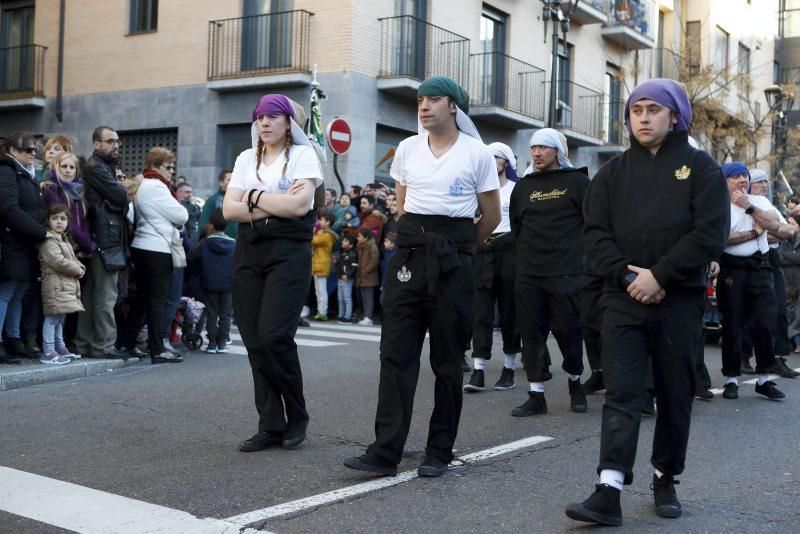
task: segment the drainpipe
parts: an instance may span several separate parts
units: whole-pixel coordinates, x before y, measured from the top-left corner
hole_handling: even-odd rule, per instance
[[[60,0],[59,40],[58,62],[57,73],[57,88],[56,111],[56,116],[59,122],[63,122],[63,73],[64,51],[65,16],[65,4],[66,0]]]

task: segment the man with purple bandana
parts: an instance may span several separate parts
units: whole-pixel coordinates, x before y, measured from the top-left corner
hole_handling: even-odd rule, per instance
[[[566,515],[574,520],[611,525],[622,525],[620,498],[622,486],[632,482],[647,362],[651,358],[658,408],[651,461],[655,469],[652,485],[657,516],[679,518],[682,509],[675,492],[675,477],[684,470],[695,384],[694,369],[696,348],[701,337],[706,265],[719,257],[727,240],[730,213],[725,182],[720,168],[707,153],[690,147],[687,131],[693,114],[685,91],[672,79],[651,79],[634,88],[625,108],[625,122],[630,135],[630,148],[604,165],[594,177],[584,204],[584,244],[590,268],[603,278],[602,362],[607,393],[603,410],[600,460],[597,470],[601,480],[593,495],[583,502],[568,505]]]

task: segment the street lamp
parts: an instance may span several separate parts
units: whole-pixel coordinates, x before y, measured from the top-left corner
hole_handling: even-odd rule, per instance
[[[565,42],[570,23],[569,18],[565,16],[561,8],[562,0],[542,0],[543,6],[543,17],[546,41],[547,25],[548,21],[553,20],[553,38],[552,53],[551,76],[550,97],[548,119],[548,127],[552,128],[556,128],[557,92],[556,86],[558,71],[558,55],[559,27],[564,35]]]
[[[773,122],[772,126],[773,132],[773,152],[780,147],[777,162],[778,171],[782,171],[784,158],[787,133],[788,112],[792,109],[795,98],[794,91],[784,86],[782,87],[776,84],[772,84],[764,89],[765,98],[769,107],[769,112],[776,114],[777,120]]]

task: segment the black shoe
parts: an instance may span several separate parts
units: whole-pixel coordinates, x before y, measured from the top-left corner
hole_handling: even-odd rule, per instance
[[[467,363],[467,358],[465,354],[463,357],[462,368],[462,372],[470,372],[472,369],[468,362]]]
[[[128,352],[129,356],[142,359],[147,357],[149,355],[148,354],[139,349],[135,347],[133,349],[129,349]]]
[[[494,388],[496,390],[503,391],[513,389],[516,387],[515,380],[515,374],[514,370],[509,368],[503,367],[499,380],[495,383]]]
[[[765,381],[763,385],[756,384],[755,388],[755,392],[759,394],[763,395],[772,400],[782,399],[785,398],[785,394],[776,388],[776,384],[772,381]]]
[[[13,355],[6,353],[4,349],[0,345],[0,364],[21,364],[21,359]]]
[[[418,469],[418,475],[421,477],[438,477],[444,474],[448,468],[448,464],[434,457],[426,456],[423,462]]]
[[[525,417],[547,413],[547,406],[543,392],[535,392],[529,391],[528,394],[529,398],[523,405],[516,407],[512,410],[511,415],[517,417]]]
[[[166,351],[159,354],[151,357],[151,364],[170,363],[180,363],[184,360],[182,356],[177,356],[170,352]]]
[[[709,389],[705,388],[698,388],[695,393],[695,398],[706,401],[710,401],[714,399],[715,395]]]
[[[32,358],[41,358],[42,354],[42,350],[37,344],[35,338],[29,339],[24,343],[24,348],[25,354],[29,355]]]
[[[11,342],[12,344],[12,353],[16,356],[20,358],[31,359],[41,359],[41,353],[36,353],[29,350],[20,338],[12,338]]]
[[[485,390],[484,379],[484,371],[477,369],[472,373],[470,380],[467,384],[462,387],[465,392],[477,392]]]
[[[585,395],[593,394],[599,391],[605,390],[605,386],[602,371],[592,371],[589,378],[582,386],[583,391]]]
[[[119,349],[115,347],[109,352],[104,355],[104,358],[109,359],[114,359],[125,360],[132,356],[128,350],[124,349]]]
[[[597,523],[603,525],[618,526],[623,524],[621,509],[620,498],[621,494],[620,490],[606,484],[597,484],[595,492],[587,499],[581,503],[574,503],[567,506],[566,511],[566,515],[571,519],[584,522]]]
[[[756,374],[755,370],[750,363],[749,359],[743,359],[741,365],[741,372],[744,374],[750,375],[754,375]]]
[[[651,487],[654,493],[654,501],[655,511],[658,516],[666,518],[677,518],[681,516],[682,512],[681,505],[677,498],[674,486],[680,483],[669,476],[665,475],[661,477],[653,473],[653,480]]]
[[[726,399],[738,399],[738,384],[731,382],[725,384],[723,388],[723,392],[722,396]]]
[[[343,462],[344,466],[351,469],[373,473],[383,475],[395,476],[397,473],[397,465],[390,462],[374,454],[368,452],[359,457],[348,458]]]
[[[792,379],[796,378],[800,376],[800,372],[795,371],[788,366],[784,357],[776,357],[774,366],[770,370],[770,372],[784,378],[788,378]]]
[[[310,323],[305,319],[304,318],[300,318],[299,321],[298,326],[303,327],[310,327]]]
[[[642,397],[642,415],[646,417],[653,417],[656,413],[656,409],[653,395],[649,391],[645,390]]]
[[[274,432],[260,431],[248,439],[239,444],[238,450],[242,452],[253,452],[275,447],[280,447],[282,444],[283,433],[279,432]]]
[[[292,423],[284,434],[282,443],[284,447],[294,447],[303,442],[306,438],[307,432],[308,420],[301,423]]]
[[[579,380],[572,380],[568,378],[568,386],[570,397],[570,408],[575,413],[585,413],[587,410],[587,400]]]

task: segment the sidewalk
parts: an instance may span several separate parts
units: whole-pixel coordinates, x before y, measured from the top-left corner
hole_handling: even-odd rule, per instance
[[[81,358],[65,365],[52,365],[42,364],[37,360],[31,360],[23,359],[21,364],[16,365],[10,364],[0,364],[0,391],[11,390],[44,383],[82,378],[125,367],[139,362],[139,358],[130,358],[126,360]]]

